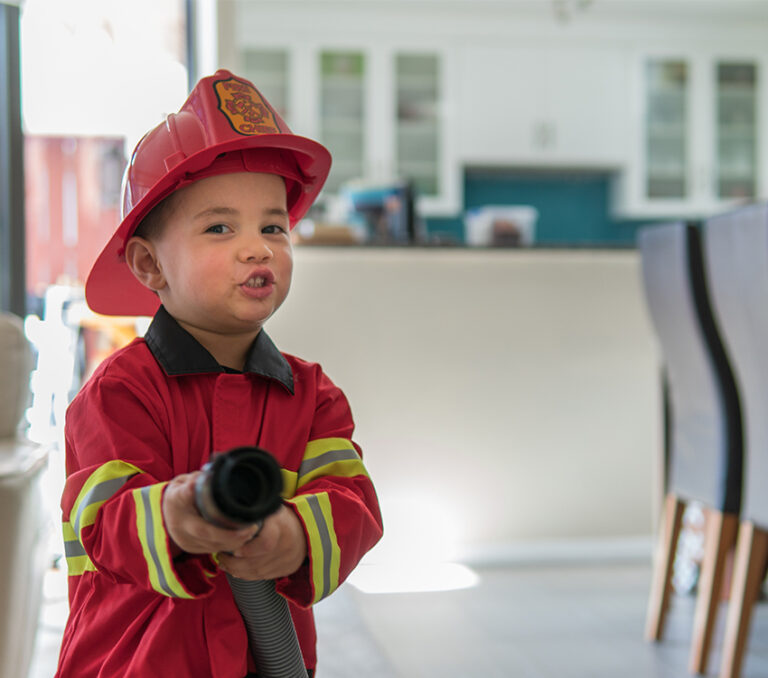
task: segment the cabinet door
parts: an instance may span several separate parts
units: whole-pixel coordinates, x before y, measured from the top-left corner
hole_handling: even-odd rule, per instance
[[[712,124],[712,83],[706,72],[707,60],[700,55],[696,58],[678,53],[656,55],[638,54],[632,74],[631,103],[630,110],[637,112],[630,133],[633,139],[627,164],[617,180],[615,214],[622,218],[693,218],[705,216],[712,211],[712,172],[711,168]]]
[[[626,141],[626,98],[623,94],[626,83],[626,57],[614,47],[581,46],[566,48],[549,48],[540,57],[543,81],[539,95],[539,111],[531,126],[536,153],[542,162],[568,167],[614,168],[620,165],[624,157]]]
[[[758,150],[757,119],[757,67],[754,62],[720,61],[715,65],[716,93],[716,197],[723,200],[742,199],[752,200],[757,196]]]
[[[480,165],[547,167],[617,167],[622,163],[625,151],[625,96],[627,60],[618,49],[588,46],[564,48],[534,44],[492,45],[469,44],[460,50],[460,76],[459,121],[460,157],[469,164]]]
[[[333,165],[324,190],[334,194],[345,181],[366,177],[365,159],[366,155],[365,140],[366,118],[365,102],[366,74],[366,58],[364,52],[352,51],[323,51],[320,56],[319,108],[320,120],[319,133],[321,142],[328,147],[333,157]]]
[[[649,59],[645,67],[645,102],[646,108],[644,136],[645,162],[645,174],[643,178],[643,195],[646,200],[664,199],[684,200],[688,195],[690,178],[688,156],[689,130],[688,126],[690,77],[689,65],[685,60]]]
[[[397,53],[395,57],[395,105],[396,109],[395,142],[396,174],[400,177],[412,181],[419,195],[435,197],[440,194],[440,146],[442,134],[439,107],[441,102],[439,60],[436,54],[419,54]]]
[[[553,125],[542,112],[548,86],[543,61],[545,54],[541,48],[524,45],[505,46],[493,45],[468,45],[460,48],[459,96],[457,117],[460,122],[457,129],[460,159],[470,165],[496,165],[509,166],[527,164],[540,153],[539,149],[551,147],[554,140]]]
[[[451,82],[455,73],[452,60],[444,49],[427,51],[400,49],[394,51],[391,61],[393,71],[391,79],[392,84],[393,138],[391,146],[394,173],[398,178],[413,181],[421,214],[429,216],[454,215],[460,208],[460,171],[454,148],[455,135],[451,133],[451,112],[456,99]]]
[[[241,52],[242,70],[244,77],[252,81],[286,122],[290,125],[290,115],[288,97],[289,56],[287,49],[282,48],[264,49],[246,48]]]

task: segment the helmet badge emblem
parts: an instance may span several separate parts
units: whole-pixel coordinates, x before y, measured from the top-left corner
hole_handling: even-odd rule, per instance
[[[281,131],[273,111],[268,103],[254,87],[248,83],[232,78],[216,81],[214,87],[219,103],[218,107],[236,132],[244,135],[279,134]]]

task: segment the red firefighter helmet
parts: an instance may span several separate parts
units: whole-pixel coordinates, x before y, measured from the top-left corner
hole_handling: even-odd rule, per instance
[[[136,146],[125,174],[123,185],[122,222],[95,262],[89,274],[85,290],[87,302],[93,311],[107,315],[153,315],[159,305],[159,297],[135,279],[124,259],[124,246],[141,221],[155,205],[180,187],[213,174],[241,171],[270,172],[286,178],[287,200],[291,228],[303,217],[321,190],[330,169],[331,157],[327,149],[313,140],[293,134],[281,117],[251,83],[225,70],[221,70],[199,81],[179,111],[146,134]]]

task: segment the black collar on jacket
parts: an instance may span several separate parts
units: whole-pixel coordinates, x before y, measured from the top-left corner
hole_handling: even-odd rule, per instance
[[[168,376],[177,376],[194,374],[231,372],[233,371],[220,365],[211,354],[168,313],[161,304],[146,333],[144,338],[150,350]],[[294,382],[291,368],[286,359],[275,346],[263,329],[257,335],[248,353],[243,371],[253,373],[279,382],[293,394]]]

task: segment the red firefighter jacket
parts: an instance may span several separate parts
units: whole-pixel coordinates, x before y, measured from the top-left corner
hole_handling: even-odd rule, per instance
[[[306,533],[309,558],[296,574],[276,581],[277,590],[287,598],[307,668],[314,668],[316,635],[311,605],[332,593],[382,534],[381,519],[374,489],[352,436],[353,422],[346,398],[317,365],[280,353],[262,330],[255,341],[243,373],[228,372],[161,307],[145,336],[105,360],[68,409],[65,429],[67,478],[62,500],[64,540],[69,574],[70,614],[62,641],[57,678],[146,678],[154,676],[241,678],[252,668],[245,629],[226,579],[211,556],[172,557],[160,507],[167,482],[176,475],[200,469],[214,453],[245,445],[257,445],[271,452],[282,466],[285,502],[298,514]]]

